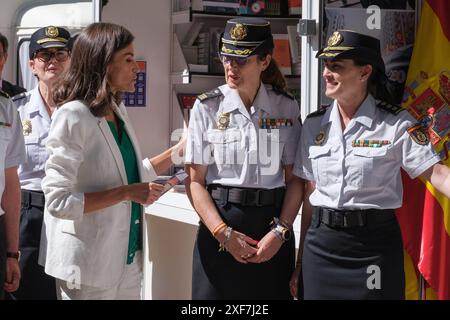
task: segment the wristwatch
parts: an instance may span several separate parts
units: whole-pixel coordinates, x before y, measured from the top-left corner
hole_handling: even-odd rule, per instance
[[[286,228],[285,226],[281,224],[279,219],[275,217],[273,222],[271,230],[276,234],[278,238],[284,242],[289,241],[292,236],[292,232],[290,228]]]
[[[6,254],[7,258],[12,258],[17,260],[20,261],[21,253],[22,252],[18,251],[16,252],[7,252]]]

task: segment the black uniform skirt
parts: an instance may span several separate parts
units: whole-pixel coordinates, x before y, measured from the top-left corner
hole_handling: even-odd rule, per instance
[[[388,212],[388,219],[371,219],[365,226],[348,228],[334,227],[325,224],[319,221],[316,207],[313,214],[312,221],[305,238],[302,261],[303,299],[404,299],[405,285],[403,263],[403,249],[401,233],[394,211]]]
[[[192,296],[193,300],[202,299],[292,299],[289,289],[289,280],[294,269],[295,255],[295,241],[293,237],[282,245],[280,249],[272,259],[263,263],[255,264],[251,263],[243,264],[237,261],[227,252],[219,252],[219,243],[203,223],[200,223],[193,255]],[[243,233],[256,240],[260,240],[270,229],[270,224],[274,216],[279,217],[281,208],[274,206],[253,207],[228,203],[220,206],[216,201],[216,206],[224,222],[235,230]]]

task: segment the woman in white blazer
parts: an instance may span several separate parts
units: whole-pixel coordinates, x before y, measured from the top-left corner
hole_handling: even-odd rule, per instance
[[[141,204],[150,204],[158,198],[163,186],[148,182],[153,180],[158,172],[172,164],[170,157],[171,149],[153,159],[153,166],[149,159],[142,160],[136,137],[125,108],[120,101],[120,92],[133,92],[138,68],[134,58],[133,35],[123,27],[107,23],[93,23],[79,35],[72,52],[71,64],[54,96],[56,102],[60,106],[54,115],[47,144],[49,158],[46,164],[46,175],[42,184],[46,200],[46,206],[44,216],[46,245],[41,248],[41,256],[47,273],[57,278],[57,294],[60,299],[140,299],[142,268],[140,253],[142,228]]]

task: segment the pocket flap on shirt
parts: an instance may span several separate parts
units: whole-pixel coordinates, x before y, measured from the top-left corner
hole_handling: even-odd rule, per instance
[[[207,134],[208,138],[208,142],[217,144],[219,143],[223,144],[238,141],[242,140],[241,139],[241,133],[239,129],[232,129],[220,130],[214,129],[212,130],[208,130]]]
[[[35,135],[31,136],[24,136],[24,140],[26,145],[31,144],[35,144],[39,143],[39,136]]]
[[[314,159],[323,156],[330,155],[330,151],[331,147],[329,146],[310,146],[309,149],[309,157],[310,159]]]
[[[364,157],[368,158],[379,157],[385,156],[387,152],[387,148],[385,147],[378,148],[364,147],[358,147],[353,149],[353,153],[358,156]]]

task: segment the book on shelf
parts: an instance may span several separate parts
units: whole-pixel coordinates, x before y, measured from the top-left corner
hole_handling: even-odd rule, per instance
[[[289,15],[300,15],[301,13],[302,4],[302,0],[288,0],[288,11]]]
[[[279,68],[283,75],[292,75],[291,64],[291,60],[289,42],[288,34],[273,34],[274,46],[273,56],[277,63]]]
[[[262,0],[242,0],[240,1],[239,10],[239,14],[256,15],[264,15],[265,13],[265,5],[266,1]]]
[[[239,8],[240,0],[217,0],[213,1],[211,0],[209,1],[202,1],[203,5],[203,8],[205,12],[217,13],[222,13],[237,14],[239,10]]]
[[[280,0],[266,0],[265,3],[265,15],[269,15],[278,16],[281,14],[281,7]]]

